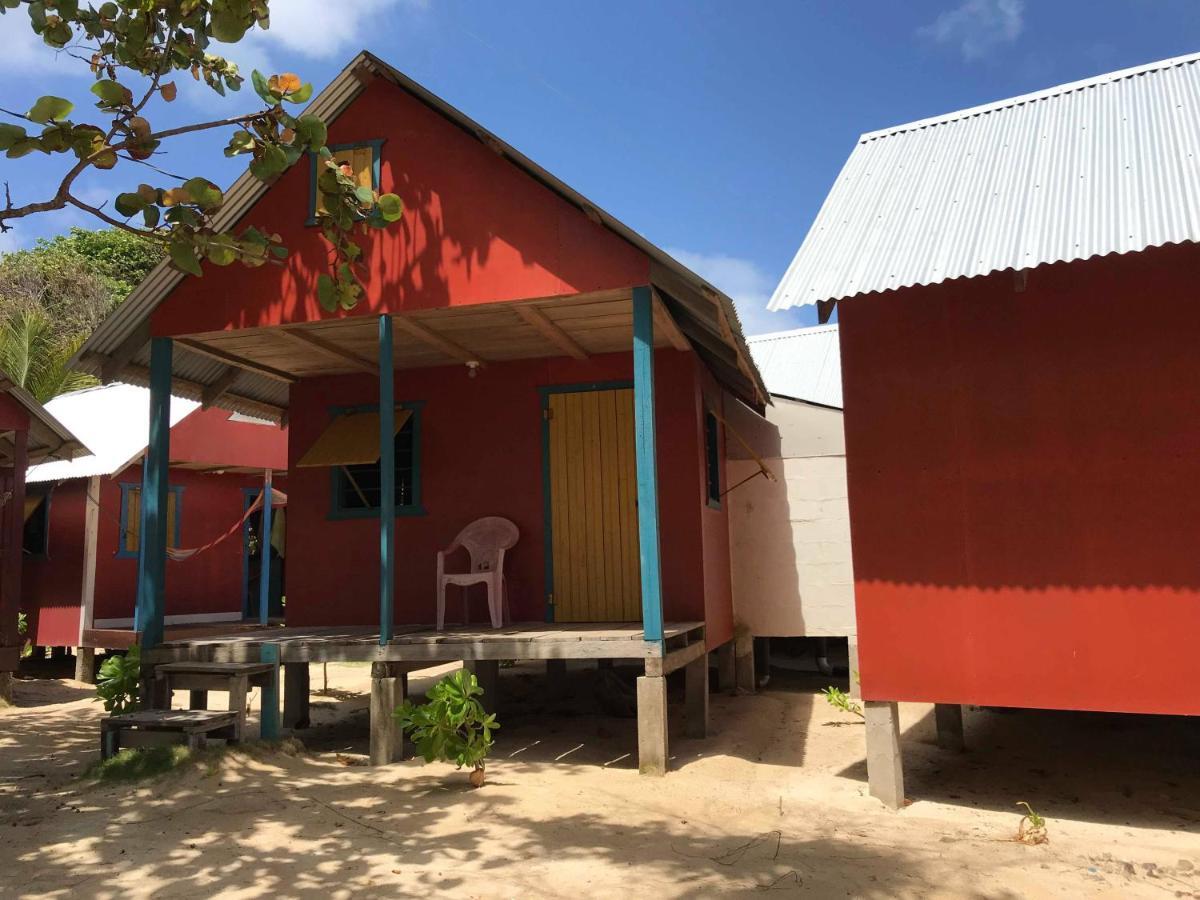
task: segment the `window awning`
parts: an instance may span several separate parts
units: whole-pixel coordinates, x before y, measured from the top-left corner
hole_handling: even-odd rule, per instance
[[[325,467],[370,464],[380,460],[380,418],[377,410],[339,414],[317,438],[296,464],[297,467]],[[395,411],[395,431],[397,434],[411,416],[411,410],[398,408]]]

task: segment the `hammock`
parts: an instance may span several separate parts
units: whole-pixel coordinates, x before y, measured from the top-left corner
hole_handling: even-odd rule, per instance
[[[219,544],[230,537],[240,532],[249,516],[262,508],[262,492],[260,492],[253,502],[246,510],[242,517],[238,520],[224,533],[201,547],[193,548],[167,548],[167,555],[170,559],[178,561],[189,559]],[[287,506],[287,496],[282,491],[272,488],[272,508],[283,507]]]

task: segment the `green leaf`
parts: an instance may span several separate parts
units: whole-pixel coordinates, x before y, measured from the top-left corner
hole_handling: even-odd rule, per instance
[[[321,306],[328,312],[333,312],[337,307],[337,300],[334,283],[331,277],[324,273],[318,276],[317,289],[318,299]]]
[[[274,106],[280,102],[279,96],[270,90],[267,80],[258,70],[253,70],[251,76],[252,83],[255,91],[261,99],[269,105]]]
[[[237,253],[235,249],[227,244],[223,243],[213,243],[208,250],[207,257],[210,261],[219,266],[226,266],[234,262],[237,257]]]
[[[172,261],[175,266],[186,273],[199,277],[203,275],[195,246],[188,241],[173,241],[169,247],[169,254]]]
[[[118,108],[132,103],[132,93],[128,88],[114,80],[105,79],[97,81],[90,90],[101,100],[97,105],[103,108]]]
[[[298,104],[303,103],[308,101],[312,95],[313,91],[313,87],[311,83],[305,83],[299,88],[289,93],[283,98],[289,102]]]
[[[0,151],[6,151],[17,143],[27,138],[27,134],[24,128],[20,126],[4,123],[0,123]]]
[[[47,95],[38,98],[26,115],[30,120],[42,124],[53,121],[63,121],[73,109],[73,103],[63,98]]]
[[[249,169],[256,178],[263,181],[268,181],[278,176],[286,169],[288,164],[286,155],[281,148],[275,145],[268,145],[262,149],[262,156],[250,163]]]
[[[390,193],[381,195],[376,202],[376,207],[385,222],[391,223],[397,221],[402,217],[404,209],[402,200],[395,194]]]
[[[295,128],[297,134],[304,143],[312,147],[324,147],[327,140],[327,127],[321,118],[313,115],[303,115],[299,119]]]
[[[158,207],[153,205],[147,205],[142,210],[143,219],[146,227],[152,229],[158,226],[160,219],[160,211]]]
[[[146,201],[141,195],[135,192],[119,193],[115,199],[114,205],[118,213],[126,217],[132,216],[142,211],[146,206]]]
[[[250,5],[248,0],[212,0],[210,15],[210,29],[212,37],[223,43],[236,43],[242,39],[252,23],[250,15]]]
[[[355,188],[354,193],[355,198],[360,205],[367,206],[372,205],[375,200],[374,192],[368,187],[361,185]]]
[[[223,195],[220,189],[207,179],[200,177],[195,177],[184,182],[183,187],[190,195],[194,203],[205,211],[210,211],[220,207],[223,201]]]

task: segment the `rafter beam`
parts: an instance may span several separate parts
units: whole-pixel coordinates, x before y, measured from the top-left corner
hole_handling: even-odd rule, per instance
[[[240,369],[228,365],[225,370],[216,380],[205,387],[201,396],[202,409],[209,409],[219,401],[230,389],[241,373]]]
[[[678,326],[658,291],[652,290],[654,306],[655,325],[668,339],[671,345],[677,350],[686,351],[691,349],[691,344]]]
[[[354,353],[324,338],[298,328],[273,329],[270,333],[281,337],[286,341],[310,351],[315,350],[333,361],[344,363],[357,370],[372,374],[378,374],[378,366]]]
[[[229,366],[240,368],[267,378],[289,384],[293,383],[299,380],[297,376],[205,344],[190,338],[175,338],[175,343],[187,350],[223,363]]]
[[[121,343],[113,353],[105,357],[100,369],[100,379],[102,383],[107,384],[115,380],[120,372],[149,341],[150,337],[149,322],[140,326]]]
[[[394,326],[443,353],[464,363],[477,363],[482,367],[486,362],[481,356],[438,334],[420,322],[410,317],[398,315],[393,317]]]
[[[221,398],[230,404],[238,404],[246,414],[282,423],[286,416],[287,408],[226,391]],[[174,395],[196,399],[202,398],[206,385],[187,379],[173,377],[171,390]],[[132,379],[131,383],[145,385],[149,383],[149,367],[129,363],[117,375],[126,375]]]
[[[525,322],[536,329],[541,335],[569,356],[582,360],[588,357],[587,352],[565,331],[558,325],[546,316],[536,305],[519,305],[513,307],[514,312]]]

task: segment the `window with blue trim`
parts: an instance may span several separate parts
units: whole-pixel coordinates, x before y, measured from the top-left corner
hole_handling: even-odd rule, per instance
[[[706,464],[707,499],[708,505],[716,508],[720,508],[721,496],[720,471],[719,434],[719,424],[716,416],[710,411],[705,411],[705,442]]]
[[[330,145],[329,149],[335,162],[340,166],[348,166],[357,185],[375,191],[380,191],[381,150],[383,139],[348,144]],[[311,165],[309,214],[308,224],[315,224],[318,213],[324,211],[323,200],[318,184],[318,180],[324,169],[318,156],[310,153]]]
[[[140,540],[141,510],[141,485],[134,483],[121,483],[120,539],[116,556],[120,558],[137,558]],[[183,486],[170,486],[168,492],[166,519],[167,525],[167,546],[173,548],[179,547]]]
[[[333,468],[333,516],[338,517],[370,516],[379,514],[381,495],[381,463],[377,460],[372,463],[337,466]],[[395,462],[395,503],[398,514],[419,514],[423,512],[420,501],[419,432],[419,408],[405,406],[410,414],[396,434],[394,446]]]

